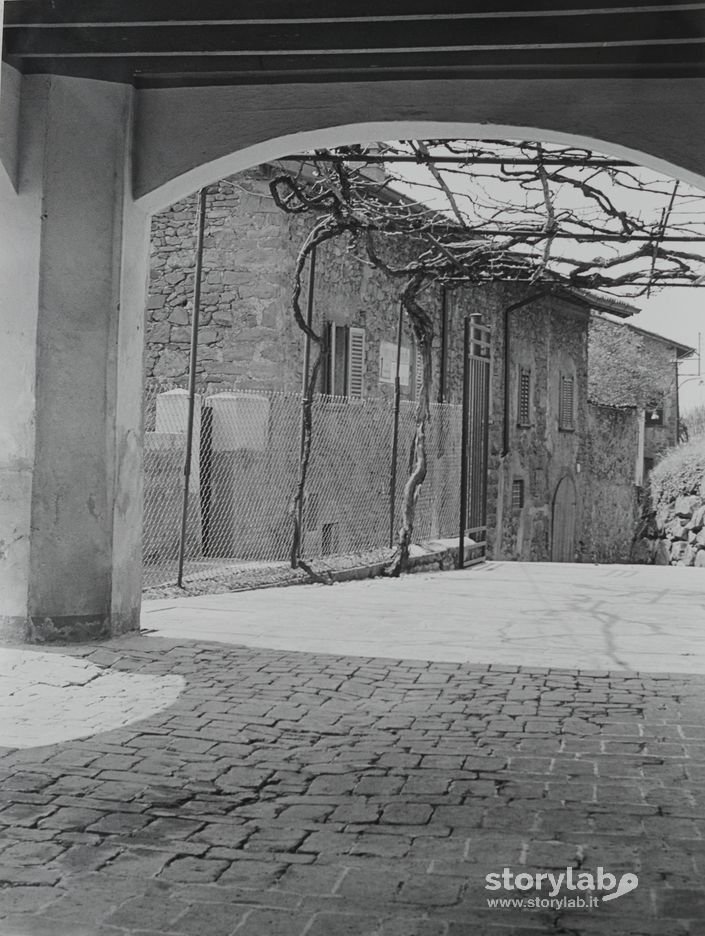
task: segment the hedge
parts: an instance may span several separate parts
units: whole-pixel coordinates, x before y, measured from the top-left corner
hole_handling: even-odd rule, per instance
[[[673,449],[657,464],[651,472],[649,480],[653,508],[657,508],[666,503],[672,503],[681,495],[705,495],[705,437],[700,436]]]

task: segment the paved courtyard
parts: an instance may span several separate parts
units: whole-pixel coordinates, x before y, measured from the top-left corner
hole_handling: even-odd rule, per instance
[[[324,585],[288,589],[284,598],[278,589],[145,602],[142,625],[165,637],[206,639],[275,649],[454,662],[465,662],[699,673],[705,675],[705,574],[683,567],[492,562],[473,570],[435,574],[415,574],[398,580],[378,579],[329,587]]]
[[[663,673],[645,638],[652,666],[637,673],[625,665],[640,652],[634,635],[641,616],[620,622],[625,600],[616,567],[595,568],[557,573],[576,580],[573,609],[609,620],[609,640],[601,630],[591,651],[617,660],[598,669],[587,663],[589,644],[575,646],[572,666],[555,663],[552,644],[567,652],[574,623],[554,608],[552,637],[522,645],[512,630],[532,600],[539,631],[539,606],[560,590],[551,568],[530,572],[539,594],[516,588],[512,613],[503,565],[485,571],[412,578],[399,582],[282,590],[217,598],[220,643],[213,642],[204,610],[160,612],[163,632],[191,619],[191,636],[144,636],[42,653],[45,673],[34,681],[35,696],[60,688],[71,698],[72,738],[52,745],[28,719],[26,745],[0,748],[0,932],[5,936],[526,936],[539,933],[569,936],[695,936],[705,931],[705,669],[694,638],[704,622],[696,569],[687,577],[651,575],[667,609],[690,610],[687,623],[663,625],[664,661],[689,652],[694,672]],[[225,630],[255,623],[250,604],[261,595],[276,602],[280,627],[294,629],[300,602],[312,602],[321,622],[328,610],[333,639],[339,626],[329,603],[347,603],[352,628],[370,625],[354,639],[373,642],[396,620],[399,629],[415,609],[430,631],[412,652],[362,654],[348,646],[323,652],[303,649],[249,646]],[[97,711],[95,683],[117,678],[126,698],[121,711],[112,706],[108,731],[87,710],[87,737],[75,738],[76,698],[91,689],[89,711]],[[466,642],[473,661],[422,658],[437,620],[440,631],[464,600],[468,634],[453,637],[447,656]],[[639,886],[614,900],[586,908],[595,892],[554,885],[548,873],[585,881],[599,869]],[[506,869],[522,884],[542,872],[541,907],[489,907],[488,898],[537,900],[538,890],[486,890],[486,876]],[[472,624],[487,602],[492,581],[504,640],[485,645],[484,630]],[[53,694],[43,721],[61,732],[64,716]],[[580,608],[580,597],[603,593],[601,608]],[[493,661],[497,645],[528,660]],[[130,691],[142,700],[144,718],[137,721]],[[148,606],[144,619],[154,628],[158,617]],[[145,680],[152,679],[154,699],[145,698]],[[166,708],[164,693],[182,689]],[[25,715],[28,697],[13,703]]]

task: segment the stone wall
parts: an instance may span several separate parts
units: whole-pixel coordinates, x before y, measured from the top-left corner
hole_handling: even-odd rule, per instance
[[[655,403],[663,409],[663,425],[653,425],[647,417],[644,436],[644,458],[654,461],[678,442],[678,394],[675,364],[677,349],[666,340],[651,336],[624,323],[616,322],[594,314],[590,321],[589,344],[590,371],[589,376],[589,398],[603,404],[619,406],[633,406],[643,410]]]
[[[587,428],[587,309],[566,299],[544,294],[510,312],[506,324],[509,337],[509,411],[505,415],[505,310],[528,298],[525,286],[509,283],[454,290],[449,317],[452,340],[449,361],[452,388],[449,397],[457,393],[463,365],[460,338],[463,316],[469,312],[480,312],[492,331],[489,444],[488,511],[488,539],[492,558],[546,562],[551,559],[552,505],[555,491],[562,477],[578,479],[577,468],[584,452]],[[558,425],[558,394],[561,374],[575,376],[575,431],[562,431]],[[522,367],[531,370],[530,425],[518,427],[519,372]],[[512,482],[523,482],[523,507],[512,507]],[[505,452],[505,418],[508,424],[508,445]]]
[[[673,504],[665,505],[646,520],[641,529],[641,535],[635,544],[634,561],[649,564],[705,567],[705,493],[698,495],[680,495]]]
[[[674,449],[656,466],[649,479],[649,508],[642,521],[634,553],[635,561],[665,565],[676,565],[705,567],[705,438],[699,437]]]
[[[587,561],[600,562],[631,562],[632,549],[639,512],[639,490],[634,482],[639,448],[639,412],[636,407],[610,407],[590,402],[588,406],[588,432],[585,459],[582,470],[583,513],[580,540],[582,558]]]
[[[282,215],[269,194],[266,166],[221,182],[208,200],[197,375],[200,383],[217,392],[219,384],[245,389],[296,391],[302,385],[303,335],[296,325],[291,310],[291,292],[297,253],[312,223],[310,219]],[[187,374],[193,283],[195,198],[173,206],[153,219],[151,274],[146,329],[146,377],[185,380]],[[326,321],[366,328],[366,396],[393,396],[393,383],[379,381],[380,342],[396,342],[399,304],[398,284],[360,262],[350,250],[346,239],[337,239],[318,248],[315,283],[314,328]],[[401,387],[403,399],[413,399],[413,340],[406,324],[402,343],[412,362],[411,379]],[[439,304],[440,291],[428,291],[425,301]],[[305,307],[308,286],[305,282],[301,305]],[[396,248],[397,258],[403,258],[401,247]]]

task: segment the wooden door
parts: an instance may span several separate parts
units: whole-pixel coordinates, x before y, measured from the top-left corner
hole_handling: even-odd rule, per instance
[[[551,560],[555,562],[575,562],[575,543],[576,529],[577,497],[575,485],[571,477],[566,476],[561,479],[554,494],[552,518],[552,539]]]

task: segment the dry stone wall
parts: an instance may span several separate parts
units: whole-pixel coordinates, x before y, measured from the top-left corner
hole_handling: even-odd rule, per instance
[[[635,561],[662,565],[705,566],[705,437],[699,437],[674,449],[656,466],[649,479],[649,508],[642,521],[634,552]]]
[[[703,494],[679,496],[674,503],[666,504],[654,512],[644,523],[641,530],[641,535],[635,544],[634,561],[649,564],[705,567],[705,489]]]

